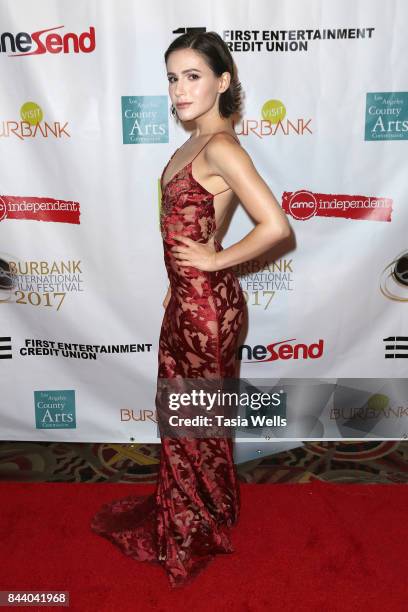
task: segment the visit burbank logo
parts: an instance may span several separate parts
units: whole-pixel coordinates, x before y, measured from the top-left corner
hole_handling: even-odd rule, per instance
[[[40,105],[33,101],[27,101],[20,107],[20,121],[13,118],[7,118],[0,119],[0,138],[16,138],[23,141],[29,138],[54,138],[59,139],[72,137],[68,131],[69,125],[67,121],[55,121],[48,119],[44,120],[44,113]]]
[[[70,31],[63,33],[55,32],[64,28],[64,25],[53,27],[29,33],[22,31],[14,34],[6,30],[0,34],[0,52],[7,54],[8,57],[18,57],[35,55],[69,53],[90,53],[94,51],[96,46],[95,35],[95,28],[90,26],[88,31],[78,34]]]
[[[285,212],[296,220],[301,221],[306,221],[316,216],[321,217],[342,218],[354,220],[364,220],[390,222],[392,213],[392,206],[393,202],[391,198],[360,195],[332,194],[315,193],[307,190],[299,190],[295,192],[284,191],[282,198],[282,207]]]

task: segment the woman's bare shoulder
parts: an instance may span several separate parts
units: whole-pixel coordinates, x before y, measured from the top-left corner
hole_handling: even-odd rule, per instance
[[[215,134],[211,139],[206,148],[206,157],[210,165],[219,166],[220,163],[233,159],[241,160],[241,165],[252,161],[248,153],[239,140],[235,133],[226,132],[222,131]]]

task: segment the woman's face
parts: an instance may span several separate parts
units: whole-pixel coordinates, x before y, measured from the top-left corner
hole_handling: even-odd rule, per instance
[[[187,121],[192,120],[213,109],[218,113],[218,104],[217,95],[227,89],[229,84],[229,73],[223,73],[222,77],[217,77],[209,67],[199,53],[192,49],[181,49],[172,52],[167,59],[167,72],[169,83],[169,93],[172,103],[176,108],[177,114],[181,121]],[[182,103],[189,103],[185,106],[178,106]]]

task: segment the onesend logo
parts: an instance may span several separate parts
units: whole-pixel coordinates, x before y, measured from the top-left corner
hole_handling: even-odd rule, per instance
[[[317,343],[313,343],[309,345],[302,343],[291,345],[290,342],[293,342],[297,339],[286,339],[286,340],[273,343],[266,346],[262,345],[256,345],[252,347],[248,345],[241,345],[238,350],[238,359],[242,361],[244,351],[248,360],[243,363],[261,363],[270,362],[278,360],[301,359],[319,359],[323,354],[323,348],[324,342],[321,338]]]
[[[76,428],[75,399],[75,390],[47,390],[45,391],[34,391],[35,414],[36,426],[37,429],[59,429]]]
[[[48,34],[41,39],[42,35],[66,27],[63,25],[31,33],[21,32],[15,35],[9,32],[3,32],[0,36],[0,52],[4,53],[8,53],[8,57],[17,57],[33,55],[41,55],[47,53],[55,54],[64,53],[90,53],[94,51],[96,46],[95,37],[95,28],[90,25],[89,32],[84,32],[78,36],[72,32],[68,32],[62,36],[57,33]],[[34,50],[31,50],[34,44]]]
[[[34,138],[38,136],[45,138],[51,137],[62,138],[61,136],[72,137],[66,130],[69,122],[65,122],[62,126],[59,121],[49,122],[42,122],[44,114],[40,106],[36,102],[28,101],[21,106],[20,111],[20,116],[22,120],[18,122],[14,120],[4,120],[0,122],[0,138],[9,138],[15,136],[21,140],[28,138]]]
[[[316,216],[322,217],[343,218],[354,220],[358,220],[381,221],[390,222],[392,213],[392,199],[358,195],[350,195],[313,193],[305,190],[299,190],[295,192],[283,192],[282,201],[282,207],[285,212],[296,220],[301,221],[306,221]]]
[[[393,301],[408,303],[408,251],[403,251],[393,258],[382,271],[380,281],[380,291],[385,297]]]

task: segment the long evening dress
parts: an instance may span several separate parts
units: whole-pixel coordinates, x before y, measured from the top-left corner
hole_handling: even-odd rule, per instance
[[[104,504],[92,519],[91,527],[93,531],[107,538],[133,559],[144,561],[155,561],[163,565],[172,586],[179,586],[189,581],[218,553],[230,553],[234,551],[229,536],[229,528],[237,523],[240,507],[240,492],[236,469],[233,459],[233,441],[231,437],[196,438],[170,437],[161,435],[161,457],[155,493],[148,496],[131,496]],[[164,188],[162,184],[164,172],[178,149],[174,152],[161,174],[162,200],[160,223],[164,252],[164,259],[171,287],[171,297],[164,314],[159,340],[158,361],[158,382],[162,379],[224,378],[236,376],[236,350],[238,337],[242,327],[245,304],[243,293],[233,270],[229,268],[212,272],[205,272],[189,266],[179,266],[170,248],[179,243],[171,237],[176,234],[187,236],[198,242],[206,243],[216,230],[214,203],[215,194],[211,194],[193,177],[192,166],[193,161],[215,134],[213,134],[193,158],[169,180]],[[215,239],[216,251],[222,250],[221,244]]]

